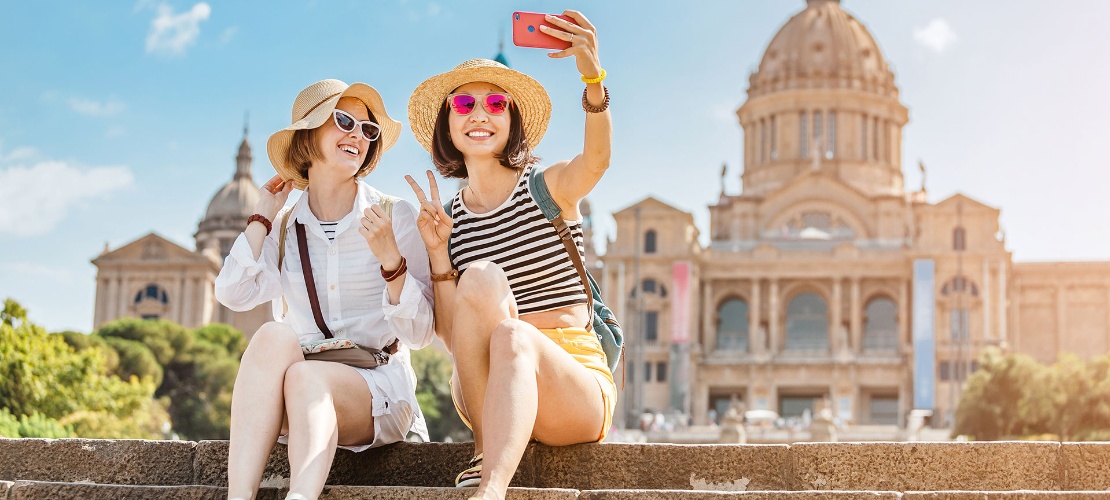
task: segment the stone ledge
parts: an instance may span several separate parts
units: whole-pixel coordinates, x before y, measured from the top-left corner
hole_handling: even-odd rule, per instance
[[[8,496],[0,495],[0,499],[15,500],[29,500],[46,498],[64,500],[112,500],[123,498],[138,500],[224,500],[228,495],[225,487],[194,485],[162,486],[149,486],[23,481],[17,481],[12,485]],[[449,500],[465,500],[474,489],[379,486],[329,486],[324,488],[321,499],[331,500],[419,500],[431,498]],[[510,488],[506,500],[571,500],[579,497],[579,491],[564,489],[542,489]],[[281,500],[288,490],[279,488],[260,488],[256,500]]]
[[[734,498],[746,500],[872,500],[901,499],[902,495],[897,492],[832,491],[783,491],[727,492],[674,490],[596,490],[581,492],[578,500],[710,500],[728,498]]]
[[[1062,490],[1087,490],[1104,491],[1110,489],[1110,443],[1063,443],[1060,450],[1063,479]]]
[[[1110,492],[1104,491],[938,491],[936,492],[904,492],[902,498],[909,500],[1050,500],[1073,500],[1088,499],[1093,500],[1110,499]]]
[[[795,490],[931,491],[964,490],[972,491],[1045,490],[1061,490],[1062,476],[1058,461],[1060,442],[975,442],[971,443],[796,443],[790,446],[792,473],[789,488]]]
[[[181,441],[58,439],[14,439],[0,438],[0,479],[13,480],[80,482],[144,485],[181,485],[193,483],[193,450],[197,443]]]

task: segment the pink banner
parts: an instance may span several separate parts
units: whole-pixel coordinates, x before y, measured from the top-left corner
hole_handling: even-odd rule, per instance
[[[681,261],[673,263],[673,295],[671,301],[672,306],[671,317],[671,344],[684,344],[690,341],[690,293],[691,267],[689,262]]]

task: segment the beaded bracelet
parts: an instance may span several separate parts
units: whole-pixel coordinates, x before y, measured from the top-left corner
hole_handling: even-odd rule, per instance
[[[247,222],[248,226],[251,222],[257,221],[260,222],[265,226],[267,235],[271,233],[272,228],[272,224],[270,220],[264,216],[260,214],[253,214],[247,218]]]
[[[584,110],[589,113],[600,113],[605,111],[609,108],[610,98],[608,88],[603,85],[604,97],[603,103],[599,106],[595,106],[589,103],[587,99],[587,95],[588,89],[584,89],[582,99],[582,105]]]
[[[594,78],[588,78],[583,75],[580,79],[585,83],[589,84],[598,83],[602,82],[607,76],[606,70],[602,69],[600,75]]]

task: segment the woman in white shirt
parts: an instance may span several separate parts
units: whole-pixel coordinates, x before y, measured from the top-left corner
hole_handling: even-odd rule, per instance
[[[366,84],[324,80],[305,88],[293,102],[292,125],[271,135],[266,150],[279,175],[267,182],[245,232],[238,237],[216,281],[216,298],[231,310],[244,311],[271,300],[279,321],[265,324],[253,336],[243,356],[232,397],[228,492],[230,498],[253,498],[275,439],[287,439],[291,478],[288,498],[315,498],[323,490],[337,446],[357,451],[403,440],[411,429],[427,439],[426,426],[415,396],[416,379],[407,350],[425,347],[433,338],[432,293],[426,249],[415,225],[417,211],[410,203],[394,198],[391,215],[380,191],[360,180],[377,166],[382,154],[396,142],[402,125],[388,116],[378,92]],[[337,362],[305,360],[300,343],[324,339],[324,329],[364,347],[395,351],[388,363],[373,369],[361,369]],[[296,225],[302,223],[323,327],[314,316],[298,246]],[[282,209],[293,187],[305,192],[291,208]]]

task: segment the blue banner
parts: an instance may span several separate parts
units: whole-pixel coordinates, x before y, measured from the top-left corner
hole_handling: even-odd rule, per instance
[[[913,288],[912,335],[914,355],[913,389],[914,393],[913,409],[935,409],[935,371],[936,363],[935,340],[935,301],[934,297],[935,283],[935,262],[930,259],[919,259],[914,261]]]

